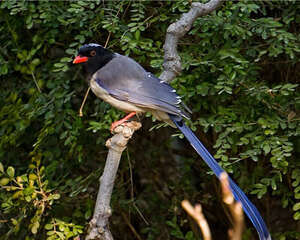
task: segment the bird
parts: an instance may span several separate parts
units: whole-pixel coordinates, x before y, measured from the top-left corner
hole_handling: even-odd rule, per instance
[[[146,71],[141,65],[131,58],[114,52],[96,43],[89,43],[80,47],[77,55],[73,61],[73,64],[82,64],[87,74],[91,89],[95,95],[114,107],[130,114],[125,117],[111,124],[111,131],[119,125],[124,123],[134,116],[149,112],[154,115],[157,119],[165,122],[173,127],[177,127],[183,134],[195,150],[219,179],[221,175],[225,171],[218,163],[189,127],[184,123],[184,119],[190,119],[192,112],[184,103],[181,98],[171,86],[151,73]],[[271,236],[265,223],[258,210],[245,194],[229,176],[229,185],[236,201],[241,202],[244,211],[254,226],[259,236],[259,240],[271,240]]]

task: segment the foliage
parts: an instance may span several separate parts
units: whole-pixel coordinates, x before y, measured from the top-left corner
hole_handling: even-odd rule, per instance
[[[82,233],[92,215],[98,184],[105,160],[106,152],[104,144],[109,135],[110,123],[121,116],[120,112],[90,94],[82,118],[77,115],[87,86],[84,75],[78,66],[74,67],[71,62],[79,46],[88,42],[97,42],[103,45],[108,40],[108,47],[114,51],[129,55],[140,63],[148,70],[158,75],[162,69],[163,57],[163,43],[167,27],[190,8],[190,1],[80,1],[36,2],[11,0],[0,2],[0,42],[0,72],[2,88],[0,95],[0,197],[1,201],[0,222],[0,239],[72,239]],[[183,72],[172,84],[193,111],[192,121],[188,123],[224,167],[255,202],[268,224],[275,239],[298,239],[300,230],[296,228],[300,215],[300,181],[299,162],[296,156],[300,150],[299,133],[299,53],[300,5],[295,1],[225,1],[219,11],[196,20],[191,31],[179,43],[179,50],[182,60]],[[121,164],[112,202],[113,214],[112,229],[116,239],[132,239],[131,226],[144,239],[200,239],[200,233],[179,207],[183,198],[201,202],[216,236],[223,236],[228,226],[216,189],[217,181],[206,173],[207,168],[187,144],[169,136],[176,134],[175,129],[154,127],[149,118],[144,118],[142,130],[136,134]],[[249,229],[245,235],[245,239],[251,239]]]

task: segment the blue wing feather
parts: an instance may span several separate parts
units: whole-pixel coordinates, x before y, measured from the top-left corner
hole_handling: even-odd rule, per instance
[[[145,71],[137,62],[125,56],[118,55],[114,58],[102,68],[95,73],[93,77],[99,85],[106,90],[109,94],[115,98],[132,103],[136,105],[150,109],[158,110],[180,116],[187,118],[189,118],[189,109],[185,106],[176,92],[169,84],[162,81],[150,73]],[[116,69],[123,69],[123,71],[116,71]],[[126,70],[130,68],[130,71]]]

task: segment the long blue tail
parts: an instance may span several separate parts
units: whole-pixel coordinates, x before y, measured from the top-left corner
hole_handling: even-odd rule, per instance
[[[229,183],[233,194],[235,199],[241,203],[244,211],[251,221],[256,229],[258,233],[260,240],[271,240],[270,232],[269,233],[265,223],[260,214],[254,205],[250,201],[242,190],[235,184],[233,180],[229,176]],[[188,140],[193,147],[206,163],[212,170],[219,179],[221,172],[225,172],[196,136],[194,134],[191,129],[187,127],[179,117],[169,114],[170,118],[184,135]]]

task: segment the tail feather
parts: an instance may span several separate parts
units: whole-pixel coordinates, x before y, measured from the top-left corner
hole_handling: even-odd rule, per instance
[[[229,184],[235,199],[241,203],[244,211],[251,221],[256,229],[259,235],[260,240],[271,240],[271,237],[269,233],[265,223],[260,214],[254,205],[250,201],[242,190],[237,186],[233,180],[229,176]],[[178,128],[184,135],[188,140],[193,147],[206,163],[212,170],[219,179],[221,172],[225,172],[196,136],[194,134],[190,128],[189,128],[176,116],[169,114],[170,118]]]

